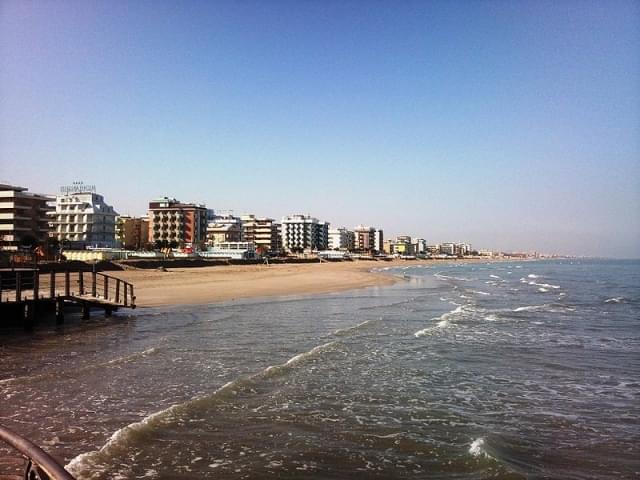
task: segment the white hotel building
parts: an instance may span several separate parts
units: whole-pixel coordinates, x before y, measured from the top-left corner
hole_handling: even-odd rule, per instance
[[[328,248],[331,250],[338,250],[349,251],[353,250],[354,246],[355,235],[353,231],[351,231],[344,227],[340,227],[342,228],[329,229],[328,234]]]
[[[326,222],[321,222],[317,219],[309,216],[297,214],[283,217],[281,229],[282,233],[282,245],[285,250],[289,252],[301,252],[305,250],[324,250],[328,248],[328,234],[329,224]]]
[[[103,196],[95,193],[95,186],[86,186],[80,183],[76,183],[71,186],[61,188],[62,195],[56,195],[55,211],[50,213],[51,218],[50,225],[50,236],[56,238],[68,248],[102,247],[111,248],[116,246],[115,235],[117,213],[114,208],[106,203]]]

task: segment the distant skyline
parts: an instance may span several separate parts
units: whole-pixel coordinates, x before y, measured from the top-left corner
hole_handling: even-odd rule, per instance
[[[209,208],[275,217],[304,212],[341,227],[368,224],[384,229],[386,237],[407,233],[431,242],[466,241],[479,248],[615,257],[640,258],[640,2],[628,1],[465,1],[454,2],[270,1],[214,2],[196,1],[4,1],[0,3],[0,179],[39,193],[58,193],[59,187],[80,180],[93,185],[120,214],[145,214],[150,199],[165,195],[206,204]]]

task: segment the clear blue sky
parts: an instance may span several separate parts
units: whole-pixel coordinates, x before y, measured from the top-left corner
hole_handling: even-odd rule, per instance
[[[433,241],[468,241],[477,247],[613,256],[640,256],[640,2],[602,1],[412,2],[350,1],[4,1],[0,2],[0,178],[48,194],[77,179],[94,185],[120,213],[143,214],[151,198],[164,195],[205,203],[211,208],[278,217],[291,213],[309,213],[340,227],[364,223],[384,228],[386,236],[407,233]]]

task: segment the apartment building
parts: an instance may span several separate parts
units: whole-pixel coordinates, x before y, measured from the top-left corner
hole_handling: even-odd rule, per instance
[[[214,215],[212,219],[210,217],[207,227],[207,244],[210,246],[228,242],[239,242],[243,240],[242,231],[242,223],[240,218],[229,214],[223,215]]]
[[[202,248],[206,240],[207,226],[207,210],[205,206],[191,203],[183,203],[174,198],[164,197],[150,201],[148,210],[149,226],[149,240],[157,247],[167,247]]]
[[[384,252],[384,241],[383,230],[381,229],[377,229],[374,233],[374,248],[375,252],[380,253]]]
[[[451,243],[441,243],[440,246],[440,253],[446,255],[451,255],[451,256],[455,255],[455,244]]]
[[[149,243],[149,221],[148,217],[120,216],[116,218],[116,242],[123,248],[130,250],[144,250]]]
[[[273,219],[265,217],[259,217],[250,214],[241,216],[243,237],[244,241],[252,242],[261,253],[268,253],[272,255],[279,255],[282,251],[281,226]]]
[[[85,185],[81,182],[76,182],[69,186],[61,187],[61,194],[55,197],[55,211],[49,212],[50,218],[50,236],[56,238],[67,249],[82,249],[90,247],[112,248],[116,246],[115,233],[116,216],[118,215],[114,208],[106,203],[104,197],[96,192],[95,186]]]
[[[354,247],[354,241],[355,237],[354,232],[349,230],[344,227],[340,227],[342,228],[330,229],[328,231],[328,248],[331,250],[335,250],[352,251]]]
[[[306,215],[297,214],[283,217],[282,222],[282,244],[285,251],[292,252],[301,252],[305,250],[325,250],[328,246],[328,236],[329,224],[326,222],[321,222],[317,219]]]
[[[31,246],[44,243],[47,239],[49,228],[49,220],[48,213],[51,209],[48,204],[53,197],[28,192],[28,188],[5,184],[0,184],[0,250],[17,250],[20,245]]]

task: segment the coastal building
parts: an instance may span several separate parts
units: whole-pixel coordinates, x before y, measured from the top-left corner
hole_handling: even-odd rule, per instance
[[[416,255],[425,255],[427,252],[427,244],[425,239],[417,238],[418,239],[414,239],[413,244],[414,251]]]
[[[164,197],[150,201],[149,206],[149,238],[156,248],[170,247],[197,248],[201,248],[205,242],[207,229],[207,208],[203,205],[188,203],[183,203],[173,198]]]
[[[226,214],[224,215],[214,215],[213,220],[208,223],[206,231],[207,243],[209,245],[214,245],[226,242],[239,242],[243,240],[241,219],[230,214]]]
[[[305,250],[325,250],[328,246],[328,234],[329,224],[326,222],[321,222],[317,219],[306,215],[297,214],[283,217],[282,222],[282,244],[284,249],[288,252],[302,252]]]
[[[262,254],[278,255],[282,252],[281,227],[274,219],[265,217],[260,217],[250,214],[241,216],[242,226],[242,231],[243,239],[248,242],[252,242],[255,246],[257,251]]]
[[[240,260],[250,260],[256,258],[256,249],[253,242],[222,242],[208,248],[206,251],[199,252],[198,255],[205,258],[214,258]]]
[[[388,240],[384,242],[384,252],[391,255],[406,256],[412,256],[416,254],[415,250],[415,246],[410,236],[399,236],[394,240]]]
[[[331,250],[338,250],[349,251],[353,250],[354,246],[354,242],[355,236],[354,232],[349,230],[344,227],[339,228],[331,229],[328,230],[328,248]]]
[[[146,248],[149,243],[149,222],[148,217],[133,217],[124,215],[116,217],[116,242],[123,248],[129,250],[141,250]]]
[[[60,187],[61,194],[55,197],[55,211],[49,212],[50,218],[50,236],[55,238],[67,249],[83,249],[88,247],[105,248],[112,248],[116,246],[115,233],[115,226],[117,213],[112,206],[108,205],[102,195],[96,193],[96,188],[92,185],[85,185],[81,182],[74,182],[71,186]]]
[[[445,255],[449,255],[451,256],[455,255],[455,244],[451,243],[441,243],[440,246],[440,253]]]
[[[471,251],[471,246],[470,244],[462,243],[458,243],[457,245],[456,243],[454,250],[456,255],[461,256],[469,255]]]
[[[436,255],[440,253],[440,245],[436,244],[437,245],[427,245],[426,250],[428,254],[432,255]]]
[[[384,250],[384,245],[383,230],[381,229],[377,229],[374,233],[374,249],[376,253],[382,253]]]
[[[354,228],[354,232],[355,238],[353,251],[360,253],[370,253],[374,251],[375,247],[375,233],[376,229],[368,226],[359,225]]]
[[[17,250],[19,246],[30,246],[41,245],[47,241],[49,226],[49,220],[48,213],[51,209],[49,202],[53,199],[49,196],[27,192],[28,188],[5,184],[0,184],[0,250]]]

